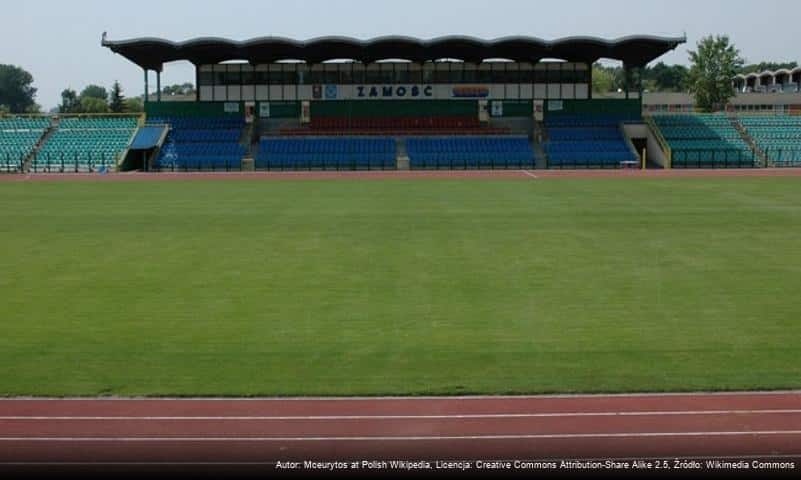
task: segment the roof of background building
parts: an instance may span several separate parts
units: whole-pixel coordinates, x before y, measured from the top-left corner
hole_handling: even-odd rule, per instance
[[[791,70],[785,69],[781,69],[774,71],[753,72],[748,74],[739,74],[735,76],[735,79],[740,79],[757,78],[765,76],[769,76],[774,77],[780,74],[790,75],[794,75],[801,72],[801,65]]]
[[[447,58],[479,63],[488,59],[505,59],[522,62],[535,62],[547,58],[590,63],[602,58],[619,60],[630,66],[643,66],[686,42],[686,37],[631,36],[610,40],[588,36],[572,37],[549,41],[533,37],[508,37],[492,40],[486,40],[465,36],[450,36],[427,40],[398,36],[389,36],[366,40],[332,36],[303,41],[277,37],[263,37],[241,42],[227,39],[209,37],[177,42],[156,38],[144,38],[115,41],[108,40],[104,32],[101,44],[143,68],[160,71],[165,63],[184,60],[196,65],[217,63],[235,60],[245,60],[252,64],[262,64],[285,60],[297,60],[314,63],[340,59],[349,59],[365,63],[388,59],[401,59],[418,62],[438,60]]]

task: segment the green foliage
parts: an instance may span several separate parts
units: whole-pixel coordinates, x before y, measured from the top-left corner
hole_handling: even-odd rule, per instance
[[[648,90],[652,91],[671,92],[680,92],[686,90],[686,84],[689,71],[686,66],[678,65],[669,66],[661,62],[654,66],[646,69],[643,76],[645,82],[653,87]]]
[[[80,98],[80,113],[88,113],[92,114],[105,113],[109,113],[109,106],[107,102],[99,98],[89,96]]]
[[[63,114],[80,113],[80,102],[77,93],[73,89],[68,88],[61,92],[62,102],[58,108],[58,112]]]
[[[593,82],[592,87],[594,93],[607,93],[616,91],[619,87],[617,81],[617,73],[614,68],[606,67],[599,65],[593,65]]]
[[[163,87],[162,94],[166,96],[188,96],[196,94],[195,88],[193,83],[187,82],[182,84],[177,84],[169,86]]]
[[[32,86],[33,82],[33,76],[25,70],[19,67],[11,65],[0,64],[0,105],[4,105],[8,108],[10,113],[24,113],[34,106],[37,89]]]
[[[792,70],[798,67],[798,63],[794,61],[790,62],[763,62],[756,64],[751,64],[743,66],[738,73],[745,75],[753,73],[761,73],[765,71],[774,71],[784,69]]]
[[[116,113],[123,113],[125,110],[125,98],[122,92],[122,88],[119,82],[115,81],[112,87],[110,97],[109,107],[111,112]]]
[[[124,101],[124,110],[123,108],[124,113],[140,113],[144,112],[144,105],[142,99],[138,97],[134,98],[126,98]]]
[[[801,190],[795,178],[643,179],[528,181],[355,181],[11,182],[0,187],[0,223],[3,231],[0,395],[321,395],[597,392],[782,389],[801,388],[801,295],[797,295],[801,258]]]
[[[695,95],[696,105],[704,111],[710,112],[723,109],[728,102],[735,94],[732,81],[743,66],[744,62],[740,55],[739,50],[732,44],[727,36],[708,36],[699,41],[696,50],[690,52],[691,67],[688,78],[688,90]]]
[[[647,67],[642,71],[643,89],[650,92],[677,92],[686,91],[686,84],[688,73],[688,68],[681,65],[669,66],[661,62],[652,67]],[[621,66],[606,66],[596,63],[593,68],[593,92],[598,93],[614,92],[625,88],[625,72]],[[636,70],[632,70],[631,86],[633,90],[636,86],[638,73]]]
[[[107,90],[103,87],[95,85],[87,85],[80,94],[80,99],[89,98],[99,99],[104,102],[108,102],[109,96]]]

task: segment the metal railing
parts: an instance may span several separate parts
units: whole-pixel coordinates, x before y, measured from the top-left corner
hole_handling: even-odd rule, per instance
[[[759,165],[759,160],[753,151],[749,151],[736,149],[676,149],[672,151],[672,168],[680,169],[685,168],[757,168]]]
[[[768,160],[769,166],[782,168],[787,167],[801,167],[801,145],[797,148],[787,147],[776,147],[763,149]]]
[[[327,161],[323,159],[311,161],[303,160],[299,158],[294,162],[278,162],[268,156],[255,158],[255,169],[259,171],[356,171],[360,170],[373,171],[397,170],[397,158],[390,164],[383,162],[357,162],[354,158],[351,162],[345,161]]]
[[[82,154],[77,152],[56,154],[48,153],[34,153],[31,165],[31,171],[35,173],[70,173],[97,172],[105,170],[115,169],[118,163],[120,155],[95,154],[94,152],[89,151]]]
[[[23,167],[24,161],[26,155],[17,155],[6,152],[6,153],[0,155],[0,173],[14,173],[21,172]]]
[[[226,159],[223,163],[219,164],[215,162],[210,162],[191,159],[186,159],[163,161],[158,160],[153,166],[152,171],[155,172],[222,172],[243,171],[243,160],[231,161]]]

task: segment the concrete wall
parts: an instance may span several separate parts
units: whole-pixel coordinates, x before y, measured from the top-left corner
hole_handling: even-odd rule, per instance
[[[627,141],[631,150],[639,157],[641,156],[642,152],[637,151],[633,144],[632,139],[638,139],[642,138],[643,139],[647,138],[648,134],[648,127],[644,124],[624,124],[622,128],[623,130],[624,136]]]
[[[656,137],[646,125],[647,135],[647,150],[648,160],[664,168],[668,168],[669,160],[662,150]]]

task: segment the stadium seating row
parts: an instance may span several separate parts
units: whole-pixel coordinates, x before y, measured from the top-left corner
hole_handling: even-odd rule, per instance
[[[801,117],[787,116],[742,116],[738,119],[757,145],[766,155],[768,159],[774,166],[785,167],[801,167]]]
[[[190,143],[194,142],[203,143],[237,143],[241,136],[241,129],[202,130],[188,129],[183,130],[175,130],[172,135],[172,139],[178,143]]]
[[[130,131],[136,128],[139,120],[135,117],[67,117],[60,119],[58,124],[59,130],[93,130],[97,129],[102,130],[125,130]]]
[[[552,128],[589,127],[617,127],[619,124],[627,122],[641,122],[640,118],[634,115],[622,114],[611,114],[581,115],[565,114],[561,115],[553,114],[547,118],[547,125]]]
[[[246,125],[243,117],[233,116],[227,117],[149,117],[147,123],[153,125],[168,125],[175,130],[218,130],[222,129],[235,130],[241,130]]]
[[[170,131],[154,165],[155,169],[170,170],[241,170],[242,161],[247,149],[239,143],[245,124],[243,117],[156,117],[148,119],[148,125],[169,125]]]
[[[396,168],[396,152],[395,141],[390,138],[355,138],[342,137],[338,138],[263,138],[260,143],[260,151],[256,159],[256,169],[298,170],[323,169],[329,170],[392,169]]]
[[[535,156],[527,137],[462,137],[458,138],[411,138],[406,143],[411,169],[441,169],[522,168],[530,169],[535,167]]]
[[[293,139],[265,139],[262,143],[262,151],[272,154],[330,153],[390,153],[394,155],[396,147],[393,139],[387,138],[319,138]]]
[[[44,134],[45,130],[50,127],[50,119],[43,117],[5,117],[0,119],[0,172],[13,172],[20,171],[25,160],[32,152]]]
[[[672,167],[677,168],[732,168],[753,167],[758,163],[755,155],[730,118],[722,114],[703,114],[683,115],[655,115],[654,120],[672,151]]]
[[[51,119],[44,117],[8,117],[4,118],[0,118],[0,132],[16,132],[28,130],[43,131],[50,127],[51,123]]]
[[[620,124],[634,118],[618,115],[592,115],[584,116],[562,115],[546,119],[546,127],[548,139],[543,146],[546,153],[549,168],[617,168],[624,165],[638,162],[637,156],[632,152],[621,131]]]
[[[101,168],[115,167],[122,154],[128,147],[138,124],[137,117],[67,117],[59,119],[57,128],[34,156],[32,164],[33,171],[95,171]]]

